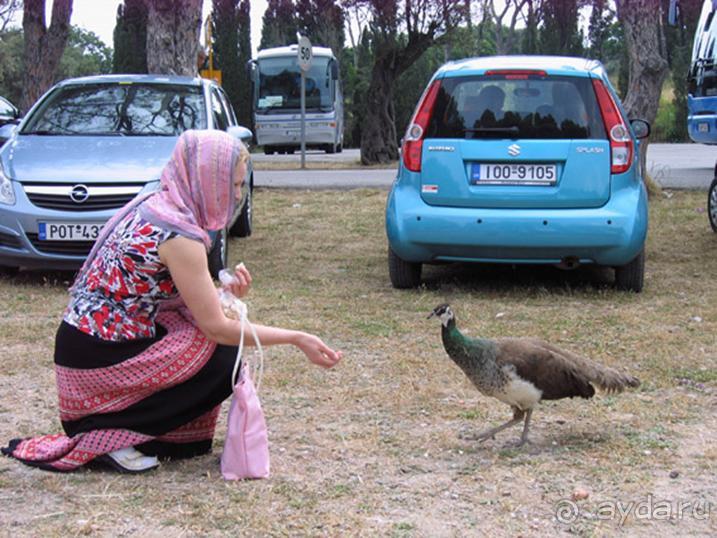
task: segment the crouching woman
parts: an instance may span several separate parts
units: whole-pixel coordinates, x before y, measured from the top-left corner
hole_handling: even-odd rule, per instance
[[[242,330],[241,323],[224,316],[208,267],[207,253],[210,243],[208,232],[224,229],[233,214],[247,170],[248,152],[241,142],[220,131],[187,131],[179,137],[171,158],[162,173],[159,191],[137,198],[123,208],[107,223],[71,288],[69,304],[56,335],[54,356],[61,422],[65,433],[11,441],[1,452],[26,464],[53,471],[71,471],[91,462],[100,462],[123,472],[142,472],[158,466],[158,458],[184,458],[209,452],[221,403],[231,394],[231,375]],[[313,334],[253,324],[261,345],[294,344],[312,363],[330,369],[342,356]],[[241,265],[235,272],[234,295],[245,296],[251,284],[251,273]],[[255,345],[250,327],[243,327],[245,345]]]

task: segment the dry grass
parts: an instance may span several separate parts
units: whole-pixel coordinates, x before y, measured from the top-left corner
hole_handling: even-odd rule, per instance
[[[706,222],[704,193],[677,193],[652,200],[645,292],[638,295],[613,291],[610,271],[581,270],[570,273],[531,268],[448,266],[426,268],[426,286],[414,291],[394,291],[388,282],[383,225],[384,191],[305,192],[264,190],[256,192],[256,235],[232,244],[233,258],[247,263],[256,281],[249,300],[253,320],[314,331],[345,352],[344,362],[328,373],[311,366],[292,348],[270,348],[261,394],[270,430],[272,478],[261,481],[226,483],[217,470],[226,416],[222,414],[214,454],[187,462],[167,463],[150,475],[130,477],[94,471],[63,475],[33,470],[6,458],[0,459],[0,529],[9,536],[266,536],[551,536],[565,531],[582,536],[715,535],[717,506],[705,520],[690,514],[674,522],[597,517],[602,503],[654,500],[716,501],[717,379],[717,237]],[[505,446],[519,434],[518,428],[482,445],[458,437],[507,419],[508,407],[479,395],[442,351],[437,322],[424,318],[437,303],[450,301],[465,332],[474,335],[535,335],[641,377],[641,389],[615,397],[543,404],[535,414],[532,445],[518,451]],[[31,273],[0,281],[0,332],[4,351],[0,371],[0,439],[59,431],[52,365],[53,334],[66,301],[66,275]],[[554,519],[557,504],[584,487],[590,497],[576,502],[582,513],[573,523],[563,524]]]

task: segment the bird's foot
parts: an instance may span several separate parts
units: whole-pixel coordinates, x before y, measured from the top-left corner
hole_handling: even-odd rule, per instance
[[[527,438],[522,438],[520,439],[506,444],[506,448],[520,448],[526,445],[529,445],[533,443]]]
[[[460,432],[458,437],[463,440],[476,441],[480,443],[490,439],[495,440],[495,436],[497,432],[493,430],[478,432]]]

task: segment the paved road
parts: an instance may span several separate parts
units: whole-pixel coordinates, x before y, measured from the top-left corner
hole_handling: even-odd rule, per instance
[[[359,150],[350,149],[339,154],[327,155],[322,152],[310,151],[305,155],[308,163],[347,163],[356,163],[356,169],[312,170],[259,170],[255,172],[255,185],[261,187],[318,189],[389,188],[395,177],[397,169],[362,169],[359,165]],[[647,168],[654,179],[664,188],[706,190],[712,180],[715,162],[717,158],[717,147],[694,144],[652,144],[648,147]],[[253,156],[255,162],[295,163],[298,169],[300,162],[300,153],[292,155],[279,155],[267,156],[259,153]]]

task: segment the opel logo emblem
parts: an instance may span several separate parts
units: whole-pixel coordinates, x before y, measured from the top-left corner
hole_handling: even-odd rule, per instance
[[[85,185],[79,184],[72,187],[70,194],[70,198],[75,202],[79,204],[84,203],[89,197],[89,193],[88,189]]]
[[[508,147],[508,151],[509,155],[514,156],[514,157],[519,155],[521,150],[520,146],[517,144],[513,144]]]

